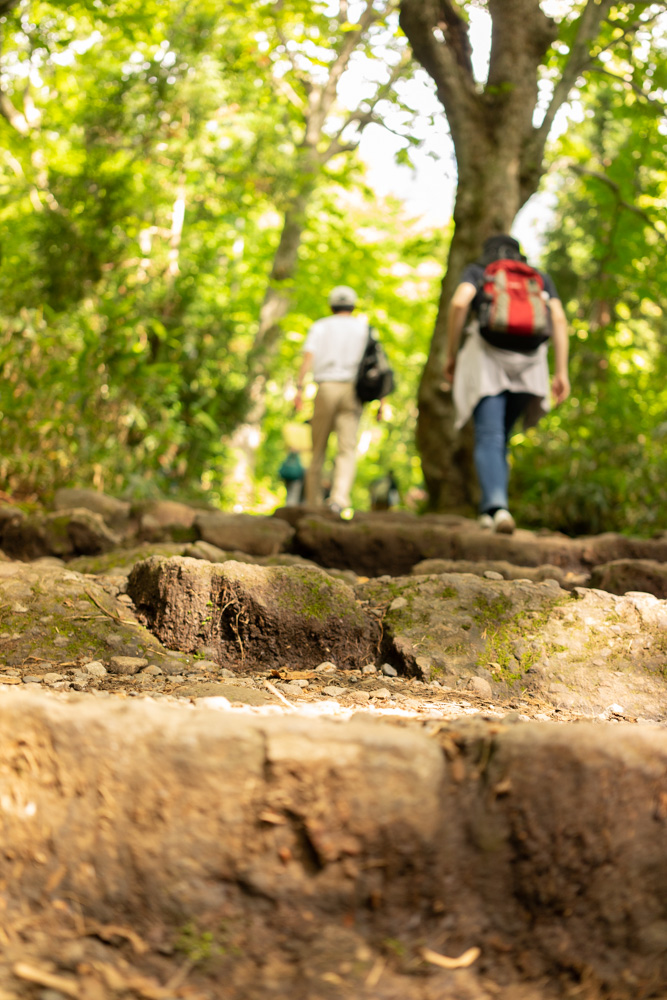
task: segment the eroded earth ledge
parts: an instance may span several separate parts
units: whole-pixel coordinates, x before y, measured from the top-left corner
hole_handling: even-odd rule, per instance
[[[422,734],[371,720],[342,723],[286,718],[242,718],[207,707],[190,708],[149,703],[65,703],[47,695],[13,694],[0,702],[2,869],[5,925],[24,928],[2,942],[14,971],[44,967],[44,914],[52,914],[49,965],[61,992],[14,993],[6,971],[3,996],[134,996],[110,989],[111,971],[130,967],[104,957],[115,940],[136,964],[142,941],[158,942],[166,956],[188,935],[207,947],[208,969],[188,967],[190,992],[150,987],[145,972],[142,996],[357,998],[466,998],[575,996],[652,997],[667,981],[667,732],[652,728],[490,723],[475,719]],[[433,964],[431,952],[451,958],[467,953],[468,968],[450,971]],[[103,984],[97,993],[84,991],[85,978]],[[121,926],[131,914],[133,933]],[[77,928],[76,949],[67,935]]]

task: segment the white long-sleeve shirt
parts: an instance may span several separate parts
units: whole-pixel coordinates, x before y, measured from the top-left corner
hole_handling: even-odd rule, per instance
[[[470,418],[478,402],[486,396],[495,396],[507,390],[518,393],[528,393],[533,396],[523,414],[524,429],[535,425],[551,408],[547,353],[549,344],[545,343],[529,354],[495,348],[481,337],[476,319],[469,323],[466,339],[457,357],[453,391],[456,413],[455,428],[460,429]]]

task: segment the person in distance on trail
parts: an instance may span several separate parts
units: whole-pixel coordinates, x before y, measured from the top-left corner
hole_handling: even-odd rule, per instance
[[[554,347],[554,372],[551,382],[551,395],[556,406],[569,396],[567,319],[554,284],[548,275],[530,268],[518,242],[508,235],[500,234],[486,239],[480,259],[465,268],[451,301],[447,321],[447,353],[444,370],[445,382],[452,386],[456,414],[455,425],[458,430],[473,416],[475,438],[474,459],[481,490],[479,523],[482,527],[509,534],[514,531],[515,522],[508,509],[508,476],[507,447],[514,423],[521,417],[526,428],[534,425],[551,408],[547,351],[550,338]],[[523,304],[513,297],[512,285],[523,287]],[[459,353],[459,347],[465,326],[466,339]]]
[[[331,314],[314,322],[306,338],[302,362],[297,380],[296,411],[302,410],[302,383],[309,370],[318,386],[311,423],[312,439],[312,455],[305,482],[305,504],[321,505],[323,501],[322,472],[328,441],[332,431],[337,435],[337,451],[328,505],[332,512],[340,514],[350,506],[350,492],[355,478],[357,437],[362,406],[355,392],[356,375],[368,338],[369,325],[364,317],[352,315],[358,300],[355,291],[347,286],[338,286],[332,290],[328,300]]]

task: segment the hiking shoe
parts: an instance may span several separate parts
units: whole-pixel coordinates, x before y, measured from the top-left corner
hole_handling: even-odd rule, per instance
[[[488,513],[484,513],[479,516],[478,521],[478,526],[484,530],[490,530],[494,528],[494,520],[492,516]]]
[[[515,531],[515,522],[511,514],[506,510],[501,508],[496,511],[493,517],[493,528],[496,533],[511,534]]]
[[[328,510],[333,514],[339,517],[342,515],[343,509],[340,504],[335,503],[331,503],[333,504],[328,505]]]

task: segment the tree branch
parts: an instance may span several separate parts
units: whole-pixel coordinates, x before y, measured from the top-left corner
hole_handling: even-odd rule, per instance
[[[17,109],[4,91],[0,91],[0,115],[5,118],[12,127],[23,136],[27,136],[30,131],[30,126],[24,114]]]
[[[480,98],[477,92],[471,68],[465,68],[466,59],[461,38],[462,24],[457,34],[449,28],[449,38],[443,29],[448,24],[442,20],[445,13],[450,19],[450,25],[458,15],[449,0],[402,0],[399,22],[409,41],[416,58],[435,82],[439,99],[445,111],[454,140],[463,130],[467,121],[477,112],[481,110]]]
[[[566,101],[579,76],[593,61],[590,51],[590,44],[598,34],[600,26],[616,0],[589,0],[579,19],[579,26],[576,38],[571,48],[569,57],[558,82],[554,88],[553,95],[543,121],[534,134],[538,144],[543,148],[557,112]]]
[[[628,87],[635,93],[647,102],[665,110],[667,106],[665,102],[651,96],[645,91],[633,80],[616,74],[607,69],[603,66],[596,66],[594,65],[589,67],[589,72],[597,73],[608,77]]]
[[[594,179],[608,187],[616,195],[616,202],[619,207],[639,216],[659,235],[661,239],[667,242],[667,234],[659,229],[656,222],[647,212],[636,205],[625,200],[622,195],[621,189],[618,183],[612,180],[604,173],[587,168],[579,164],[570,162],[567,165],[570,170],[577,175]]]
[[[406,47],[399,60],[392,69],[389,78],[379,85],[374,95],[364,103],[368,105],[368,109],[364,111],[359,110],[351,112],[340,127],[326,151],[322,155],[322,162],[326,162],[338,152],[355,149],[358,144],[358,137],[356,142],[342,143],[341,137],[344,131],[353,123],[357,122],[357,136],[359,136],[365,127],[372,123],[384,125],[383,119],[374,112],[378,103],[390,96],[394,84],[401,78],[412,59],[410,50]]]

